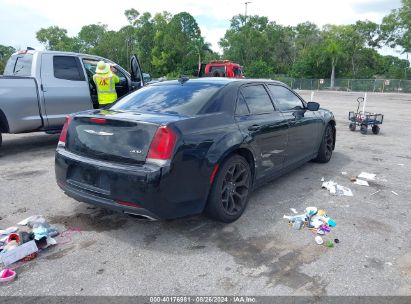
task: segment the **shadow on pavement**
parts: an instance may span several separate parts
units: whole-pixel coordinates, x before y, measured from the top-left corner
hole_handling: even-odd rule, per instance
[[[3,138],[3,143],[0,149],[0,158],[11,156],[15,156],[20,154],[24,154],[43,151],[47,153],[53,151],[57,145],[59,134],[55,134],[51,135],[39,133],[40,134],[23,136],[19,135],[15,137],[11,137]]]

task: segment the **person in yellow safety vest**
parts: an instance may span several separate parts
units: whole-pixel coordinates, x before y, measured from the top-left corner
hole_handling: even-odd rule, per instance
[[[93,77],[93,80],[96,85],[97,89],[99,106],[101,108],[116,101],[117,99],[117,93],[115,88],[115,84],[119,83],[120,80],[118,76],[113,73],[111,66],[103,61],[99,61],[96,68],[96,73]]]

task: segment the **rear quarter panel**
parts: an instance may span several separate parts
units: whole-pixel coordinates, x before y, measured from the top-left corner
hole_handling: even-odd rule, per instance
[[[178,202],[184,201],[188,203],[192,202],[196,202],[199,209],[195,211],[200,212],[204,209],[210,187],[210,177],[215,165],[221,161],[230,151],[241,145],[244,139],[237,126],[232,115],[225,113],[217,113],[184,120],[172,124],[181,137],[181,141],[176,151],[170,171],[170,181],[178,180],[178,184],[170,182],[168,186],[173,188],[174,198]]]

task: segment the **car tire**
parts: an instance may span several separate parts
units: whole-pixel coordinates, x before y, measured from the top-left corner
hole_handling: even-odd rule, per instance
[[[354,132],[356,129],[356,124],[355,123],[350,123],[349,128],[349,129]]]
[[[378,135],[380,131],[380,127],[378,125],[374,125],[372,128],[372,130],[373,134]]]
[[[314,160],[315,161],[321,163],[328,163],[331,158],[334,146],[334,140],[335,140],[334,136],[333,127],[329,123],[326,127],[324,132],[322,141],[319,148],[317,156]]]
[[[360,130],[363,135],[366,135],[367,133],[368,126],[366,125],[361,125],[361,126]]]
[[[236,221],[241,216],[245,209],[251,192],[252,176],[250,166],[243,156],[233,155],[226,160],[219,169],[213,183],[206,208],[206,214],[215,220],[226,223],[230,223]]]
[[[0,149],[2,145],[2,134],[0,132]]]

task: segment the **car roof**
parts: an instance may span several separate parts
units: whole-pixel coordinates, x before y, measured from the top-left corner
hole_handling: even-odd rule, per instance
[[[224,85],[234,83],[239,85],[253,83],[274,83],[284,85],[283,83],[275,80],[267,79],[239,79],[235,78],[213,77],[205,77],[203,78],[197,78],[189,79],[184,82],[184,84],[214,84],[224,86]],[[163,81],[152,84],[154,85],[161,85],[180,84],[179,80],[170,80],[168,81]]]
[[[34,54],[37,53],[45,54],[64,55],[71,55],[85,57],[91,58],[95,58],[107,60],[109,60],[105,58],[97,55],[86,54],[82,53],[70,52],[61,51],[43,50],[21,50],[23,51],[18,51],[13,54],[14,55]],[[111,60],[108,61],[112,62]],[[24,53],[21,52],[24,51]]]

